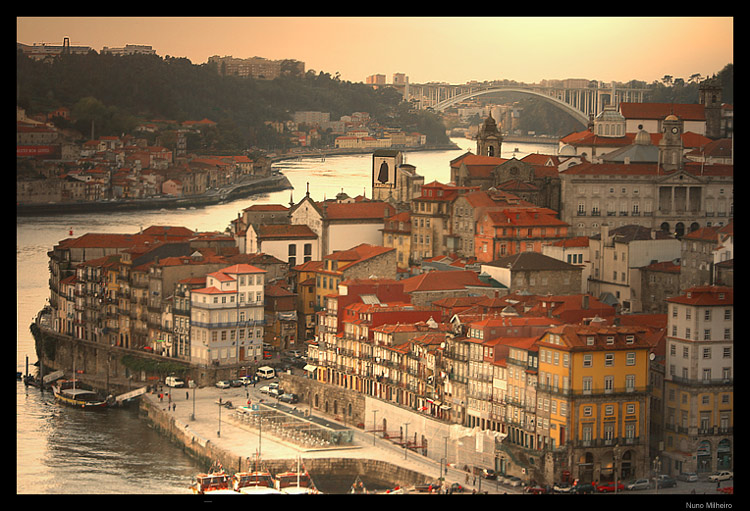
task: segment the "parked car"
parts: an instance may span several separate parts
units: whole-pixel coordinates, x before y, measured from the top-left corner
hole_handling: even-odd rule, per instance
[[[497,475],[495,471],[491,469],[483,469],[482,472],[482,476],[486,479],[496,479]]]
[[[609,482],[604,482],[597,485],[597,491],[602,493],[605,492],[614,492],[616,487],[616,492],[623,491],[624,487],[623,483],[618,481],[616,486],[614,480]]]
[[[733,479],[733,472],[725,470],[724,471],[720,471],[713,474],[709,475],[708,479],[713,482],[722,481],[726,480]]]
[[[267,386],[263,386],[258,390],[262,393],[267,394],[270,392],[270,386],[266,385]]]
[[[284,391],[282,389],[278,388],[271,388],[269,391],[269,396],[275,397],[277,398],[283,394],[284,394]]]
[[[681,473],[675,478],[681,481],[690,482],[696,482],[698,481],[698,477],[696,473]]]
[[[580,494],[590,494],[595,492],[596,488],[593,484],[589,483],[577,483],[573,488],[571,493]]]
[[[298,397],[296,394],[290,393],[283,393],[278,397],[279,401],[288,403],[292,404],[298,402]]]
[[[168,376],[165,380],[165,384],[170,387],[179,388],[184,387],[185,385],[184,381],[180,378],[172,376]]]
[[[452,483],[449,489],[450,493],[464,492],[465,488],[461,485],[458,483]]]
[[[243,376],[238,379],[241,381],[242,385],[246,386],[252,383],[253,380],[252,377],[247,376]]]
[[[289,350],[287,353],[293,357],[300,357],[302,356],[302,352],[299,350]]]
[[[522,480],[516,476],[512,476],[511,478],[510,476],[508,483],[509,485],[514,487],[521,486],[522,482]]]
[[[648,478],[642,478],[636,479],[631,481],[626,484],[626,489],[631,491],[636,490],[642,490],[649,489],[651,485]]]
[[[677,483],[675,479],[668,475],[662,474],[656,477],[657,488],[666,488],[675,487]],[[651,479],[652,487],[654,486],[654,481]]]
[[[230,386],[233,387],[241,387],[243,384],[241,380],[240,379],[230,380]]]
[[[553,492],[556,493],[571,493],[573,489],[573,486],[569,483],[555,483],[553,486]]]
[[[230,382],[225,380],[219,380],[221,381],[217,381],[215,385],[218,388],[230,388]]]
[[[531,485],[533,486],[528,486],[525,490],[526,493],[538,495],[539,494],[546,494],[548,490],[544,487],[537,485]]]

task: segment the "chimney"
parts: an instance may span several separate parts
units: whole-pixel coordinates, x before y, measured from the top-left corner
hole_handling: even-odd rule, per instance
[[[587,294],[583,294],[582,299],[582,309],[584,310],[588,310],[589,308],[589,295]]]

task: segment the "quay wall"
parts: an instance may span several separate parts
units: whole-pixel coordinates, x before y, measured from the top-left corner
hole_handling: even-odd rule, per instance
[[[366,474],[369,481],[383,487],[393,487],[397,485],[409,486],[428,482],[429,478],[423,474],[383,460],[376,459],[337,457],[324,457],[304,458],[304,464],[314,480],[324,478],[329,482],[337,482],[337,486],[341,487],[351,483],[356,475]],[[155,429],[166,436],[172,441],[182,445],[185,452],[201,462],[208,469],[213,462],[219,462],[226,471],[232,473],[248,469],[250,461],[222,447],[220,439],[215,441],[206,438],[191,429],[188,424],[162,409],[159,404],[143,397],[140,401],[140,411],[145,420],[151,423]],[[296,459],[274,459],[263,456],[263,465],[273,474],[295,467]]]

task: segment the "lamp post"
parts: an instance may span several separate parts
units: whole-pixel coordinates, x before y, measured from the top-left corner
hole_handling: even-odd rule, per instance
[[[193,409],[190,418],[193,421],[195,421],[195,400],[196,396],[197,384],[195,384],[195,385],[193,388]]]
[[[403,425],[405,425],[404,446],[404,459],[407,459],[408,447],[408,428],[409,422],[407,422]]]
[[[222,402],[220,397],[218,405],[219,411],[219,418],[217,436],[221,437],[220,436],[221,430],[221,414]]]
[[[379,410],[372,410],[373,414],[373,446],[375,446],[376,436],[376,415],[378,411]]]

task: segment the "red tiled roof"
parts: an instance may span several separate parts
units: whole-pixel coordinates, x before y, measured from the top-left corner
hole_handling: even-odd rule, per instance
[[[489,284],[480,281],[476,272],[468,271],[432,271],[408,278],[401,281],[404,285],[404,291],[408,293],[423,291],[429,291],[448,290],[463,289],[467,287],[489,287]]]
[[[339,203],[334,202],[328,203],[319,203],[318,206],[324,213],[325,218],[329,220],[375,220],[382,221],[387,217],[393,216],[396,212],[394,207],[387,203],[378,201],[369,201],[367,202]]]
[[[687,305],[733,305],[733,288],[722,286],[699,286],[685,290],[684,294],[676,297],[668,298],[667,301],[671,303],[679,303]]]
[[[701,121],[706,119],[705,114],[705,107],[701,104],[650,103],[620,103],[619,111],[627,119],[643,119],[662,120],[668,116],[673,114],[683,120],[696,120]]]
[[[317,239],[318,235],[314,232],[306,224],[262,224],[253,227],[256,231],[258,238],[267,239],[274,239],[303,238],[307,239],[310,238]]]

